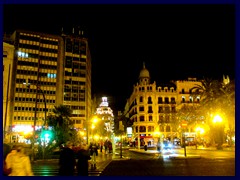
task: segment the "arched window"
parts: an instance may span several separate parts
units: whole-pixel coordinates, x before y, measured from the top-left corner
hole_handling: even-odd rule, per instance
[[[152,100],[151,97],[148,97],[148,104],[152,104]]]
[[[148,109],[148,113],[153,113],[152,106],[149,106]]]

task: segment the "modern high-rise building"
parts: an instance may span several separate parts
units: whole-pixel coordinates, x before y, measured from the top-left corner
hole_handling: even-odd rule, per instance
[[[83,35],[83,31],[79,29],[75,29],[78,30],[74,32],[74,28],[72,34],[68,35],[62,32],[62,36],[64,43],[64,55],[63,66],[64,68],[62,72],[63,76],[62,83],[64,91],[63,96],[63,104],[70,107],[73,111],[71,119],[74,123],[76,128],[81,129],[87,126],[87,121],[91,116],[91,58],[88,41]]]
[[[24,134],[28,131],[32,131],[35,123],[35,129],[41,128],[45,123],[45,118],[52,113],[54,106],[63,105],[69,106],[73,111],[71,119],[74,121],[74,126],[77,128],[84,128],[85,122],[90,115],[91,99],[91,59],[87,39],[75,34],[69,35],[57,35],[21,30],[16,30],[11,37],[14,49],[12,56],[13,56],[12,67],[10,74],[11,79],[8,78],[7,71],[5,67],[3,80],[9,83],[9,90],[8,103],[7,110],[5,114],[6,118],[6,131],[18,137],[14,137],[18,142],[25,141]]]

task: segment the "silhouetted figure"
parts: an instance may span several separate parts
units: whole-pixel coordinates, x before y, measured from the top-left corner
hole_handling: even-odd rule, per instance
[[[108,146],[108,141],[107,139],[104,143],[105,154],[107,154]]]
[[[110,141],[108,141],[108,145],[109,153],[112,153],[112,142]]]
[[[72,144],[71,142],[67,142],[66,145],[66,147],[63,147],[60,154],[59,163],[59,175],[62,176],[73,176],[74,174],[75,165],[76,165],[74,150],[73,152],[72,148]]]
[[[92,160],[91,169],[96,169],[96,156],[98,156],[98,147],[96,143],[97,142],[92,142],[94,143],[90,143],[90,148],[89,146],[90,152],[91,157],[92,155]]]
[[[88,176],[89,162],[87,161],[91,159],[88,147],[84,143],[84,146],[83,144],[77,154],[78,161],[77,164],[77,168],[78,176]]]

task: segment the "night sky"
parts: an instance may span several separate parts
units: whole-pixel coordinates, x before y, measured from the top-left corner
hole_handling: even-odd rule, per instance
[[[71,31],[73,26],[79,26],[84,29],[89,42],[92,59],[92,91],[98,98],[105,95],[109,97],[110,105],[114,110],[123,110],[127,99],[131,94],[133,89],[133,85],[137,83],[139,74],[144,62],[150,73],[151,81],[155,81],[159,84],[173,80],[187,79],[187,77],[196,77],[200,79],[207,77],[218,79],[222,78],[223,74],[228,75],[235,80],[235,18],[234,5],[163,5],[159,4],[149,5],[95,5],[56,5],[4,5],[3,24],[3,31],[9,33],[18,28],[23,29],[56,34],[60,34],[62,26],[65,31]]]

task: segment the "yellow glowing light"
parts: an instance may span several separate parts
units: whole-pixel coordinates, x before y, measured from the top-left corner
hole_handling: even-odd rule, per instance
[[[217,115],[215,117],[214,115],[213,122],[214,123],[221,123],[222,121],[222,120],[221,116]]]
[[[155,133],[154,131],[154,136],[160,136],[160,132],[156,131]]]
[[[98,120],[97,116],[94,116],[92,120],[93,123],[96,123]]]
[[[94,139],[98,140],[99,139],[99,135],[96,135],[95,134]]]
[[[197,127],[196,130],[196,132],[200,132],[198,133],[203,134],[205,132],[203,128],[199,127]]]
[[[91,127],[93,130],[95,127],[95,125],[93,123]]]
[[[80,135],[83,136],[85,133],[82,131],[80,131]]]

